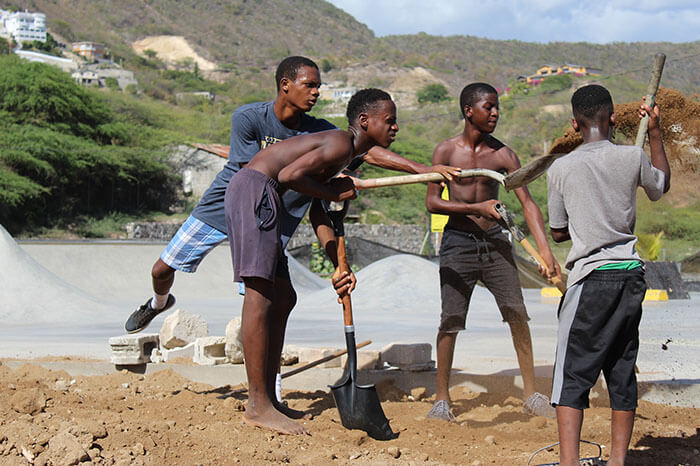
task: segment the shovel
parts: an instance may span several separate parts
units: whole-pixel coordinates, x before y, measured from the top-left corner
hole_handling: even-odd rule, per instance
[[[381,406],[376,389],[373,385],[357,385],[357,358],[354,328],[350,295],[346,293],[342,298],[344,317],[344,326],[347,349],[347,361],[341,383],[330,387],[341,418],[342,425],[348,429],[357,429],[365,431],[369,436],[377,440],[390,440],[398,437],[391,428]],[[337,253],[340,272],[349,272],[345,248],[343,219],[348,207],[347,200],[343,205],[342,210],[334,210],[326,209],[333,226],[337,242]]]

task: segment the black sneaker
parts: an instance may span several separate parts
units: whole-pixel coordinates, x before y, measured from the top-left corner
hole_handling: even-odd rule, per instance
[[[153,298],[149,298],[149,300],[130,315],[125,325],[126,332],[130,334],[139,332],[147,327],[156,316],[172,307],[175,303],[176,299],[172,294],[169,294],[166,305],[161,309],[156,310],[151,307],[151,303]]]

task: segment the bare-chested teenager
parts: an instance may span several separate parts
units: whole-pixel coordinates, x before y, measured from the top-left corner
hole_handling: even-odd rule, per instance
[[[429,183],[425,204],[430,212],[449,216],[444,232],[440,250],[440,278],[442,309],[437,340],[437,385],[436,402],[426,417],[451,421],[455,419],[450,407],[449,383],[457,334],[464,329],[471,296],[477,280],[481,281],[494,296],[503,319],[509,325],[524,385],[524,410],[532,414],[553,416],[554,412],[546,396],[536,392],[531,337],[518,274],[510,243],[497,222],[501,218],[493,206],[498,203],[499,185],[495,180],[485,177],[452,179],[448,184],[449,200],[441,199],[441,183]],[[482,168],[509,173],[520,168],[519,158],[512,150],[492,136],[499,118],[499,104],[497,91],[486,83],[473,83],[462,89],[460,104],[465,120],[465,126],[462,133],[439,144],[434,151],[432,164],[446,164],[464,169]],[[560,267],[553,258],[545,233],[542,214],[525,186],[514,191],[522,205],[525,218],[549,270],[558,276]],[[539,271],[549,279],[549,273],[541,266]]]
[[[244,280],[246,291],[243,304],[241,333],[249,388],[249,397],[244,419],[251,424],[288,434],[306,434],[307,430],[289,417],[287,412],[275,398],[274,382],[284,338],[285,324],[296,301],[296,294],[292,286],[281,237],[284,205],[280,200],[285,191],[292,190],[316,199],[340,201],[356,198],[355,185],[350,177],[335,177],[352,161],[375,146],[386,148],[392,143],[398,130],[396,108],[388,93],[377,89],[366,89],[356,93],[348,103],[347,114],[349,125],[348,131],[333,130],[298,136],[277,143],[258,152],[246,166],[233,176],[226,189],[225,208],[228,234],[232,252],[235,281]],[[342,277],[336,269],[334,280],[337,293],[349,292],[351,286],[347,275]],[[444,176],[449,179],[458,169],[445,167]]]

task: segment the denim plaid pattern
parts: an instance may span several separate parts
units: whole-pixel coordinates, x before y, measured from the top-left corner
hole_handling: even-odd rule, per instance
[[[166,264],[175,269],[184,272],[193,273],[206,255],[216,246],[227,239],[226,234],[210,226],[191,216],[189,217],[176,233],[160,257]]]

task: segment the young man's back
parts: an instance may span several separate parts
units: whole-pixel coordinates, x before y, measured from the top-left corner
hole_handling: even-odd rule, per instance
[[[623,466],[633,429],[637,398],[635,366],[639,344],[638,328],[642,313],[642,304],[646,288],[643,265],[634,248],[636,238],[633,233],[635,221],[636,188],[641,185],[651,200],[658,200],[670,187],[670,171],[658,125],[659,111],[643,105],[641,112],[650,114],[649,139],[651,150],[651,162],[640,148],[613,145],[609,141],[616,118],[611,96],[603,86],[589,85],[578,89],[572,97],[573,128],[582,134],[584,145],[554,163],[548,173],[550,232],[557,243],[571,239],[573,243],[566,266],[570,270],[568,288],[559,305],[557,346],[552,385],[552,403],[556,408],[560,445],[560,464],[564,466],[578,465],[580,435],[584,409],[589,406],[589,393],[601,373],[605,376],[610,399],[612,444],[608,466]]]
[[[652,170],[647,157],[641,148],[633,146],[619,146],[605,140],[585,144],[566,156],[555,161],[549,171],[548,181],[550,188],[550,226],[554,229],[568,227],[573,243],[567,259],[566,267],[571,270],[568,283],[573,284],[594,269],[611,261],[640,259],[635,249],[636,238],[634,234],[637,186],[642,186],[652,201],[658,200],[663,195],[663,177],[659,178],[661,172]]]

